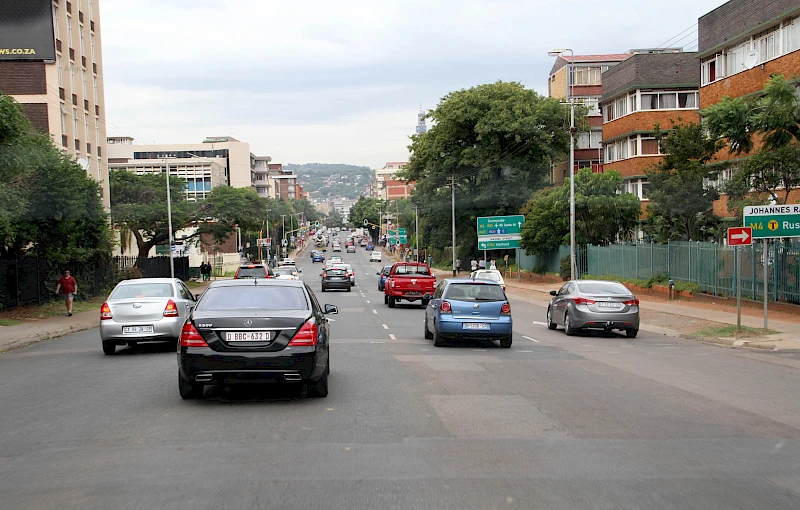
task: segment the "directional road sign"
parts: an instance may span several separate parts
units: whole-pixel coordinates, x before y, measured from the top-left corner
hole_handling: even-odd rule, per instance
[[[790,204],[786,205],[749,206],[744,208],[744,225],[752,228],[752,235],[754,239],[792,237],[800,237],[800,204]]]
[[[752,231],[751,227],[733,227],[728,229],[727,234],[727,241],[729,246],[733,246],[752,245]]]
[[[389,244],[408,244],[407,233],[406,228],[396,228],[392,229],[388,229],[388,233],[387,237]]]
[[[521,239],[521,228],[525,221],[525,217],[522,215],[482,217],[477,218],[477,224],[478,246],[480,250],[509,249],[513,249],[520,248],[519,242]]]

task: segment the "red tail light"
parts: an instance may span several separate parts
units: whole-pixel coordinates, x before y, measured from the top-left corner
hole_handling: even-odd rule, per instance
[[[180,345],[184,347],[208,347],[207,343],[191,322],[187,321],[183,326],[180,337]]]
[[[639,304],[639,300],[635,298],[631,300],[624,301],[623,304],[628,305],[634,305],[638,306]]]
[[[165,317],[178,317],[179,313],[178,309],[174,301],[170,299],[167,303],[164,310],[163,315]]]
[[[323,278],[327,278],[327,272],[323,272]]]
[[[107,320],[112,319],[112,315],[111,310],[107,302],[104,302],[102,306],[101,305],[100,316],[101,320]]]
[[[445,313],[451,313],[452,309],[451,304],[447,301],[442,301],[442,303],[440,307],[440,312]]]
[[[303,324],[303,326],[297,332],[287,346],[316,346],[318,335],[318,327],[316,323],[310,320]]]
[[[508,303],[504,303],[501,307],[501,314],[508,315],[510,314],[511,310],[510,304]]]
[[[577,298],[572,298],[572,299],[576,305],[591,305],[596,303],[596,300],[588,299],[580,297],[575,297]]]

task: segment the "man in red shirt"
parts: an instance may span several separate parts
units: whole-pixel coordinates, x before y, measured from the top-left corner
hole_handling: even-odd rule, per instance
[[[77,293],[77,283],[74,277],[72,277],[69,270],[65,270],[62,277],[58,281],[56,293],[61,295],[65,300],[67,311],[67,316],[73,316],[72,309],[74,294]]]

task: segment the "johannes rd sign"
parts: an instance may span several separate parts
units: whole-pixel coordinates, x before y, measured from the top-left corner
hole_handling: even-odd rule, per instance
[[[789,204],[787,205],[749,206],[744,208],[744,226],[752,228],[752,236],[756,239],[765,238],[800,237],[800,204]]]

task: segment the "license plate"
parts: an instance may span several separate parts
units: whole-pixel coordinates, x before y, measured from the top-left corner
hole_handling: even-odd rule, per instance
[[[490,329],[490,325],[487,323],[463,323],[462,327],[463,329],[482,330],[486,330]]]
[[[153,325],[147,326],[123,326],[123,334],[144,333],[153,333]]]
[[[406,292],[405,295],[408,296],[420,296],[423,294],[420,292]]]
[[[613,308],[617,308],[619,307],[619,303],[613,302],[599,302],[597,303],[599,307]]]
[[[263,342],[270,341],[271,336],[271,332],[267,331],[249,331],[247,332],[226,332],[226,341],[231,342]]]

